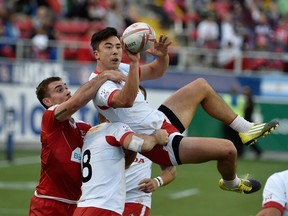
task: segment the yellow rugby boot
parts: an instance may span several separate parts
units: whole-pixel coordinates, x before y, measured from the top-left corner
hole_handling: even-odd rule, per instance
[[[269,134],[279,126],[279,122],[275,121],[269,121],[271,122],[260,124],[256,124],[256,122],[248,132],[240,133],[239,134],[240,137],[243,144],[247,145],[251,145],[255,143],[257,140],[259,138]]]
[[[255,192],[261,189],[261,183],[259,181],[252,179],[241,179],[241,181],[239,185],[237,187],[233,188],[229,188],[224,185],[224,183],[223,179],[220,179],[219,183],[219,187],[224,190],[229,191],[245,194],[250,194]]]

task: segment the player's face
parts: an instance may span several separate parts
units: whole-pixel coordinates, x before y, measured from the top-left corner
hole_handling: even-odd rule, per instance
[[[98,71],[109,70],[113,69],[114,70],[118,69],[118,67],[122,59],[122,46],[120,40],[116,36],[112,36],[107,39],[102,41],[99,45],[99,49],[95,51],[95,56],[97,60],[97,69]]]
[[[71,97],[71,93],[68,89],[67,84],[62,81],[57,81],[50,83],[48,86],[48,91],[49,97],[46,98],[50,105],[60,104],[66,101]]]

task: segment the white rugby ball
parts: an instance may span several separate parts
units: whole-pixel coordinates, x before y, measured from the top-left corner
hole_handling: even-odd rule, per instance
[[[156,39],[156,35],[154,29],[146,23],[142,22],[136,22],[127,27],[124,31],[122,35],[122,38],[126,49],[133,53],[136,53],[145,51],[151,47],[154,43]]]

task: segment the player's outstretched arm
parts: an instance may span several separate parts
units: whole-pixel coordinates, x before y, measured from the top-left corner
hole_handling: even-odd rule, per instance
[[[123,147],[126,149],[136,152],[145,152],[149,151],[153,149],[155,145],[160,144],[158,145],[163,145],[167,144],[168,140],[168,135],[167,131],[162,129],[158,129],[151,135],[140,134],[136,133],[132,133],[126,136],[125,138]]]
[[[63,121],[69,118],[77,111],[82,107],[86,105],[92,98],[94,98],[98,90],[101,86],[102,84],[108,80],[117,81],[125,81],[126,79],[125,75],[117,71],[111,70],[107,70],[109,71],[105,71],[94,78],[87,82],[79,88],[71,98],[58,106],[55,111],[55,118],[59,121]]]
[[[152,47],[145,52],[147,52],[152,55],[156,57],[156,59],[152,62],[141,66],[141,72],[140,81],[147,80],[155,79],[161,77],[167,70],[169,66],[169,62],[168,49],[171,44],[171,43],[170,39],[166,36],[165,35],[161,35],[158,41],[156,41]]]
[[[176,177],[176,167],[174,166],[160,166],[161,168],[161,175],[157,177],[153,178],[146,178],[140,181],[139,184],[139,190],[141,190],[148,193],[150,192],[154,192],[156,190],[160,187],[167,185],[173,181]]]

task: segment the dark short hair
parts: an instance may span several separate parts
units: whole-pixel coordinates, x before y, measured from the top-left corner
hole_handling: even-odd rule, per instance
[[[100,42],[107,39],[108,38],[112,36],[115,36],[119,38],[118,33],[116,29],[112,27],[107,27],[104,29],[100,30],[100,31],[93,34],[91,38],[91,42],[90,44],[92,48],[93,51],[97,50],[99,47]]]
[[[54,76],[52,77],[47,78],[43,80],[42,80],[36,88],[36,95],[39,101],[46,109],[48,108],[43,102],[43,100],[44,98],[49,96],[48,89],[48,85],[53,82],[57,81],[61,81],[62,79],[59,77]]]

